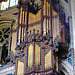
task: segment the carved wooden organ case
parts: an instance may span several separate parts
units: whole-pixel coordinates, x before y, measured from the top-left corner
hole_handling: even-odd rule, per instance
[[[17,43],[18,53],[20,54],[24,54],[23,60],[24,66],[24,74],[29,74],[27,73],[31,74],[35,72],[37,74],[39,72],[43,74],[44,71],[46,75],[47,74],[47,70],[49,70],[49,74],[50,73],[52,69],[56,68],[57,73],[58,71],[58,57],[53,55],[53,49],[57,46],[58,46],[58,42],[60,39],[60,33],[59,24],[60,20],[59,22],[59,17],[58,13],[54,11],[50,0],[41,0],[40,3],[41,4],[36,4],[36,1],[30,1],[26,0],[28,1],[20,1],[19,4],[19,10],[18,21],[17,38]],[[16,75],[17,75],[17,68],[16,69]],[[54,44],[56,44],[56,46],[55,46],[53,47]],[[63,39],[64,37],[64,33],[63,34]],[[16,68],[18,65],[18,62],[17,64]],[[53,66],[56,65],[56,67]],[[64,31],[64,27],[63,30]],[[63,41],[64,43],[64,40]]]

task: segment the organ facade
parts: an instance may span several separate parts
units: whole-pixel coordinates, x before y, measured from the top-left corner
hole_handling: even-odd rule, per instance
[[[17,30],[14,36],[14,33],[12,33],[13,38],[12,36],[12,42],[11,47],[14,48],[14,44],[16,45],[16,49],[15,47],[16,52],[14,58],[11,55],[11,61],[14,61],[15,57],[16,59],[16,66],[15,75],[52,75],[50,74],[56,75],[54,74],[58,75],[60,72],[60,60],[61,62],[60,58],[66,57],[64,56],[67,51],[68,45],[69,47],[68,38],[65,37],[69,34],[65,34],[65,32],[66,32],[70,33],[69,32],[67,27],[63,21],[60,17],[59,12],[55,11],[53,6],[52,4],[52,0],[40,0],[40,3],[38,4],[36,4],[36,1],[27,1],[29,0],[25,1],[24,0],[20,1],[22,0],[19,1],[19,5],[18,10],[19,8],[18,17],[18,23]],[[15,39],[15,43],[14,41]],[[15,36],[17,37],[14,37]]]

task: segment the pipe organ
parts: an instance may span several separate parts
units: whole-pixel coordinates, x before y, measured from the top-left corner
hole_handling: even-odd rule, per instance
[[[65,36],[64,31],[65,33],[65,28],[64,24],[60,25],[61,21],[59,20],[59,16],[57,12],[54,10],[52,5],[50,1],[51,0],[41,0],[41,5],[36,5],[35,2],[36,1],[31,1],[31,2],[27,0],[26,2],[22,2],[21,0],[21,4],[19,8],[20,11],[19,12],[18,26],[17,45],[16,50],[18,50],[21,52],[16,54],[19,55],[20,55],[24,54],[23,61],[20,60],[22,59],[19,59],[15,62],[19,62],[19,60],[21,64],[21,62],[25,65],[23,66],[22,66],[24,70],[24,72],[22,69],[22,74],[20,72],[20,75],[39,75],[37,74],[43,75],[43,74],[47,75],[47,74],[51,75],[49,74],[54,74],[56,72],[58,75],[59,64],[58,66],[59,57],[57,53],[56,55],[56,51],[58,53],[57,47],[59,46],[58,42],[60,42],[60,41],[64,43],[65,43]],[[16,71],[15,75],[18,75],[19,74],[17,70],[19,69],[19,63],[17,63],[16,66]],[[40,7],[41,6],[41,9]]]

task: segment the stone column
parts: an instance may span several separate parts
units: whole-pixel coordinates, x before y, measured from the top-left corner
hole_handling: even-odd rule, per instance
[[[72,58],[73,66],[73,70],[75,70],[75,0],[69,0],[69,11],[70,9],[69,13],[70,11],[69,15],[69,19],[70,31],[70,39],[71,37],[70,47],[72,54]],[[75,75],[75,73],[73,74]]]
[[[69,18],[68,16],[69,21],[70,33],[70,48],[73,48],[73,29],[72,22],[72,18],[71,5],[71,0],[69,0]]]
[[[10,31],[9,38],[8,42],[9,40],[8,52],[8,57],[10,55],[11,47],[12,35],[12,26],[10,26]]]
[[[2,52],[2,46],[0,46],[0,62],[1,64],[1,60]]]

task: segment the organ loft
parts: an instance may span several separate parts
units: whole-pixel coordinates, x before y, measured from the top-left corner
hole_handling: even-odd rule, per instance
[[[38,0],[40,1],[34,0],[35,1],[31,0],[19,0],[18,10],[19,8],[18,15],[18,21],[17,32],[16,47],[15,49],[17,53],[15,59],[16,57],[16,66],[15,75],[58,75],[60,72],[60,59],[63,55],[63,54],[67,52],[68,42],[66,46],[66,42],[65,33],[65,28],[66,28],[63,22],[60,17],[59,12],[54,9],[54,4],[53,6],[52,0]],[[11,61],[13,61],[12,57],[11,56]]]

